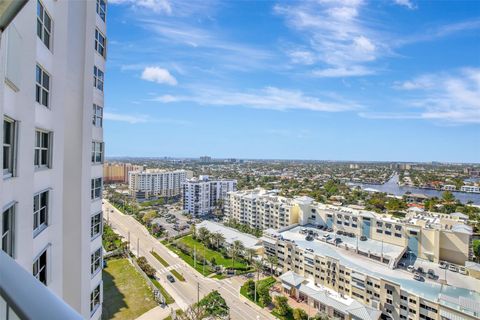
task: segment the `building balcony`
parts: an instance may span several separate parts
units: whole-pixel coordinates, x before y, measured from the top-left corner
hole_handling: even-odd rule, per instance
[[[81,320],[82,316],[72,308],[24,269],[20,266],[10,257],[0,249],[0,319],[10,320],[23,319],[44,319],[59,320],[64,319]]]

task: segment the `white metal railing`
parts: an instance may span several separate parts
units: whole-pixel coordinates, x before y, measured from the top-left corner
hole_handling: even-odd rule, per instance
[[[80,320],[83,318],[77,312],[24,269],[20,266],[9,256],[0,249],[0,319],[12,320],[17,319],[39,319],[62,320],[66,319],[73,320]]]

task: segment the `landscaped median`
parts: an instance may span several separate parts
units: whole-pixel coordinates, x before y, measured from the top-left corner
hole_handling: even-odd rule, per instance
[[[170,266],[168,265],[170,264],[154,251],[149,252],[163,265],[166,267]],[[169,270],[169,272],[173,274],[178,280],[184,282],[185,280],[185,279],[178,271],[174,270]]]

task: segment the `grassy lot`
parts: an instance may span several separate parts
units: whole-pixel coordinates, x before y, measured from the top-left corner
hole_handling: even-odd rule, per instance
[[[145,281],[130,263],[127,259],[113,259],[108,261],[108,266],[103,271],[103,296],[104,298],[102,318],[107,319],[123,320],[134,319],[158,305],[154,300],[153,294]]]
[[[197,252],[204,256],[209,262],[214,257],[217,265],[221,265],[227,268],[232,268],[232,259],[226,258],[219,252],[205,247],[202,243],[198,241],[193,239],[191,235],[183,237],[179,240],[188,246],[193,249],[195,245]],[[234,269],[246,269],[248,266],[244,262],[238,261],[238,257],[234,265]]]
[[[166,267],[170,266],[168,265],[170,264],[166,261],[159,255],[154,251],[149,252],[163,265]]]
[[[269,288],[273,286],[276,282],[276,280],[271,276],[269,277],[268,277],[258,281],[257,284],[257,289],[265,286]],[[245,297],[251,301],[254,302],[254,297],[247,294],[247,289],[245,285],[240,288],[240,293]],[[260,304],[258,298],[257,300],[256,304],[263,308],[264,306]],[[258,297],[258,293],[257,292],[257,297]]]
[[[203,273],[203,268],[202,264],[198,261],[197,262],[196,267],[194,267],[194,261],[193,257],[190,256],[185,254],[177,248],[173,246],[170,244],[166,245],[170,250],[174,252],[187,263],[191,266],[195,268],[198,272]],[[205,266],[205,275],[207,275],[213,272],[209,266]]]
[[[150,278],[153,284],[158,288],[165,299],[165,303],[167,304],[171,304],[175,302],[174,300],[163,287],[156,279],[152,278]]]

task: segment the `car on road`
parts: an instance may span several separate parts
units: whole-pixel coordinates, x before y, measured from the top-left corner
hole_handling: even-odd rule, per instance
[[[403,262],[399,262],[397,266],[403,268],[407,267],[405,266],[407,265]]]
[[[424,269],[422,267],[418,267],[417,270],[418,273],[423,274],[424,273]]]
[[[360,237],[361,242],[362,241],[366,241],[367,239],[367,237],[363,235]]]
[[[448,269],[453,272],[458,272],[458,268],[454,265],[449,265]]]
[[[424,281],[424,279],[420,274],[416,273],[413,278],[414,278],[414,280],[420,281]]]
[[[170,274],[167,275],[167,280],[172,283],[176,282],[175,281],[174,277]]]
[[[407,268],[408,271],[410,272],[414,272],[415,271],[415,267],[413,265],[409,265]]]
[[[465,267],[459,267],[458,270],[459,268],[459,273],[463,275],[467,275],[468,273]]]

